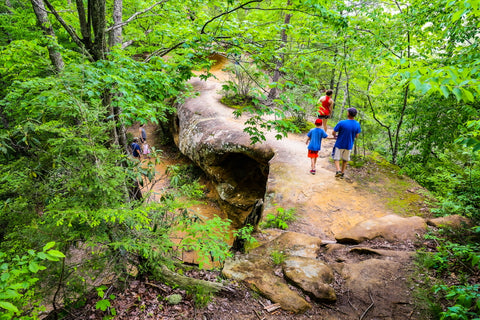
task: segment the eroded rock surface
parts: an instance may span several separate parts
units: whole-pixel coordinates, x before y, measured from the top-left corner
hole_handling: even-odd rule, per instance
[[[194,87],[201,91],[199,98],[190,100],[177,108],[177,112],[174,131],[174,139],[181,152],[195,162],[211,179],[214,184],[224,209],[236,227],[240,227],[258,199],[264,198],[269,169],[268,161],[274,156],[273,150],[266,144],[251,145],[250,137],[243,130],[240,124],[232,120],[231,111],[227,113],[211,107],[218,102],[215,98],[215,84],[198,80],[193,82]]]
[[[252,289],[260,293],[274,302],[280,304],[283,309],[297,313],[303,312],[312,307],[304,298],[290,288],[284,279],[274,274],[274,265],[270,257],[253,254],[248,255],[240,255],[227,261],[222,271],[223,275],[229,278],[245,282]]]
[[[323,262],[314,259],[294,256],[295,257],[289,257],[283,264],[283,270],[285,277],[295,284],[305,292],[310,295],[321,301],[328,302],[332,302],[336,301],[336,295],[334,290],[331,286],[331,284],[334,280],[334,275],[332,269]]]
[[[451,215],[449,216],[441,217],[430,219],[427,220],[427,224],[436,227],[442,227],[444,226],[449,227],[458,228],[471,225],[472,223],[469,219],[460,215]]]
[[[427,225],[424,219],[416,216],[405,218],[395,215],[388,215],[383,217],[367,220],[359,223],[351,229],[347,230],[336,235],[335,237],[338,242],[345,243],[360,243],[366,240],[374,239],[380,237],[388,241],[403,241],[409,239],[413,240],[419,235],[425,233]]]

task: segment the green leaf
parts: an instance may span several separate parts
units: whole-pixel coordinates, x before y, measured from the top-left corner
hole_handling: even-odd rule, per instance
[[[19,311],[17,307],[11,303],[9,302],[4,301],[0,301],[0,308],[2,308],[7,310],[11,312],[18,313]]]
[[[461,90],[463,98],[468,102],[474,102],[475,99],[473,94],[468,90],[462,88]]]
[[[457,101],[461,101],[462,97],[462,93],[460,89],[456,87],[452,90],[452,91],[455,96],[457,99]]]
[[[458,20],[463,16],[464,12],[463,10],[460,10],[456,12],[453,15],[451,20],[453,21],[451,22],[456,22]]]
[[[48,258],[53,258],[51,257],[58,258],[65,258],[65,255],[61,252],[57,250],[50,250],[46,252],[49,256]],[[50,260],[52,259],[48,259]]]
[[[40,269],[40,267],[36,262],[32,261],[30,262],[28,267],[31,272],[34,273],[38,272]]]
[[[441,91],[445,98],[448,98],[450,94],[450,93],[446,86],[445,85],[441,85],[440,88]]]
[[[55,242],[52,241],[52,242],[47,243],[43,248],[42,252],[43,250],[44,252],[54,247],[55,246]]]
[[[108,300],[98,300],[96,304],[96,309],[100,309],[102,311],[106,311],[111,305],[110,301]]]

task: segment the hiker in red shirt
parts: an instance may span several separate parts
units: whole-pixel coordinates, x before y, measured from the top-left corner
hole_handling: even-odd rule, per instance
[[[330,89],[326,90],[325,95],[320,98],[318,102],[319,107],[318,112],[318,117],[319,119],[323,119],[323,127],[325,132],[327,132],[327,119],[331,118],[331,116],[333,108],[334,101],[331,97],[333,93],[334,92]]]

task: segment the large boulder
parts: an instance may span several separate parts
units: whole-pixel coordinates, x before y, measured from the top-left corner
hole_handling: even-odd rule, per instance
[[[245,282],[252,289],[258,292],[272,301],[279,304],[285,310],[297,313],[303,312],[312,307],[304,298],[290,288],[284,279],[275,275],[273,261],[267,256],[249,254],[251,255],[238,255],[233,259],[228,259],[225,263],[222,273],[225,277]]]
[[[265,144],[251,144],[250,136],[243,131],[243,127],[232,119],[232,111],[215,110],[210,106],[218,103],[217,98],[212,92],[217,86],[209,82],[205,82],[198,79],[191,82],[201,93],[199,98],[189,100],[182,105],[178,106],[173,128],[173,134],[174,140],[181,152],[188,157],[209,176],[217,191],[222,206],[233,223],[235,227],[241,227],[257,201],[264,198],[269,171],[268,161],[274,156],[273,150]]]
[[[472,225],[472,221],[467,218],[460,215],[450,215],[448,216],[441,217],[429,219],[428,218],[427,223],[428,225],[436,227],[444,227],[459,228]]]
[[[252,252],[261,255],[270,255],[274,251],[281,251],[287,256],[296,256],[315,259],[318,251],[322,242],[320,238],[296,232],[285,232],[266,244],[252,250]]]
[[[288,279],[305,292],[318,300],[326,302],[332,302],[336,301],[336,295],[334,290],[330,285],[334,280],[334,275],[332,269],[322,262],[314,259],[293,256],[295,257],[289,257],[283,264],[283,271],[287,279]]]
[[[366,240],[370,240],[379,237],[392,242],[396,241],[415,240],[419,234],[425,233],[427,225],[424,219],[416,216],[405,218],[395,215],[387,215],[382,217],[368,220],[359,223],[350,229],[335,235],[336,240],[341,243],[360,243]]]
[[[378,259],[373,258],[354,263],[343,264],[343,267],[339,270],[345,282],[343,288],[348,293],[350,304],[359,310],[366,310],[371,307],[374,307],[376,316],[370,319],[405,319],[406,312],[410,312],[409,306],[412,302],[409,299],[409,290],[405,276],[405,267],[409,266],[408,260],[401,261],[397,261]]]

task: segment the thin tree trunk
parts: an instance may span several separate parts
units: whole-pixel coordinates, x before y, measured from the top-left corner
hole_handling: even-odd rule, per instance
[[[115,0],[113,6],[113,27],[109,34],[109,46],[112,47],[114,46],[122,43],[122,27],[117,27],[122,23],[123,15],[122,13],[123,9],[123,0]]]
[[[91,36],[90,31],[91,27],[90,22],[87,18],[87,14],[84,7],[83,0],[76,0],[76,5],[80,26],[80,32],[82,36],[82,42],[83,42],[89,51],[91,48],[90,44],[91,42]]]
[[[37,18],[38,23],[47,37],[51,37],[52,39],[56,39],[55,33],[48,18],[48,16],[43,0],[31,0],[32,7]],[[64,68],[64,62],[61,55],[52,45],[53,44],[48,44],[47,47],[49,54],[50,59],[54,67],[57,72],[61,72]]]
[[[122,14],[123,10],[123,0],[115,0],[113,6],[113,16],[112,16],[114,24],[112,29],[109,35],[109,47],[113,47],[122,43],[122,36],[123,28],[120,26],[122,22],[123,16]],[[116,123],[116,130],[115,135],[117,139],[116,143],[120,145],[128,155],[128,144],[126,136],[126,129],[123,122],[119,116],[122,112],[121,108],[117,107],[113,107],[111,110],[113,118]]]
[[[403,99],[402,109],[401,109],[399,122],[398,122],[395,135],[395,142],[392,154],[392,163],[396,165],[399,143],[399,136],[405,113],[408,103],[409,90],[409,86],[408,83],[405,87],[405,89]],[[410,66],[410,57],[411,53],[410,40],[410,33],[411,32],[407,31],[407,58],[409,62],[409,68]]]
[[[272,80],[273,83],[277,83],[279,80],[281,75],[280,70],[281,68],[284,64],[284,57],[285,57],[284,53],[280,53],[279,58],[276,63],[276,65]],[[284,48],[285,47],[287,43],[287,39],[286,28],[283,28],[281,32],[281,38],[282,44],[281,42],[280,50]],[[277,86],[274,86],[270,91],[268,97],[270,99],[274,99],[277,95]],[[292,16],[292,14],[287,14],[285,15],[284,24],[285,26],[289,24]],[[289,0],[287,4],[287,6],[291,6],[290,0]]]
[[[338,50],[336,49],[335,49],[333,62],[334,66],[332,69],[331,73],[330,84],[330,89],[334,90],[335,81],[336,67],[338,54]]]

